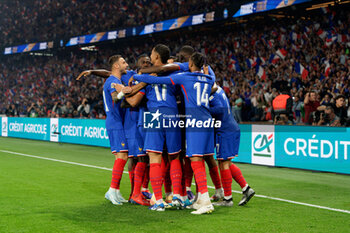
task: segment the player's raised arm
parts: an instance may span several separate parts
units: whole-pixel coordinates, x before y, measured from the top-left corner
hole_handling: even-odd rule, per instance
[[[91,75],[96,75],[100,77],[107,78],[111,75],[111,72],[107,70],[101,69],[97,70],[86,70],[80,73],[78,77],[77,76],[76,80],[80,80],[81,77],[85,77]]]
[[[154,66],[146,68],[141,69],[138,71],[142,74],[158,73],[171,72],[178,71],[180,70],[180,66],[174,63],[170,63],[172,64],[168,64],[160,66]]]
[[[209,75],[215,79],[215,75],[210,66],[206,65],[204,65],[203,68],[203,73],[207,75]],[[215,114],[221,114],[222,112],[222,106],[212,106],[211,104],[210,109],[210,111],[212,115]],[[211,97],[210,95],[209,101],[212,101],[214,98],[214,94],[218,89],[218,87],[215,81],[211,89]],[[209,72],[209,68],[210,70],[212,72]]]
[[[208,64],[208,69],[209,75],[213,77],[214,81],[216,80],[216,77],[214,72],[210,66]]]
[[[207,75],[209,75],[214,79],[214,83],[211,89],[211,95],[217,91],[218,89],[218,87],[215,82],[215,75],[211,68],[210,67],[211,66],[204,65],[203,68],[203,73]],[[211,71],[211,75],[209,71],[209,70],[209,67]]]

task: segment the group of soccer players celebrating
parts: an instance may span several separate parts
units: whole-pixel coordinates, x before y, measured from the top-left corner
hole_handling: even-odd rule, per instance
[[[125,202],[148,206],[150,210],[161,211],[171,207],[179,209],[188,208],[195,209],[190,213],[197,214],[211,213],[214,209],[214,205],[221,206],[232,206],[232,182],[233,178],[241,187],[243,196],[238,205],[244,205],[254,196],[255,192],[246,182],[240,170],[231,160],[238,155],[240,139],[240,128],[230,112],[230,104],[223,89],[215,84],[215,75],[211,68],[205,64],[205,56],[189,46],[182,47],[178,55],[178,62],[174,62],[170,55],[170,50],[166,45],[158,44],[152,50],[150,57],[142,54],[137,60],[137,71],[128,71],[128,64],[121,55],[114,55],[108,60],[112,71],[102,70],[91,70],[82,72],[78,78],[92,74],[98,75],[107,78],[103,88],[103,98],[106,115],[106,126],[112,152],[115,156],[111,185],[104,197],[116,205],[121,205]],[[120,183],[125,165],[129,157],[128,169],[132,190],[128,201],[123,198],[120,191]],[[216,190],[213,196],[209,198],[205,162],[208,166],[210,175]],[[194,196],[190,188],[194,174],[197,192]],[[149,180],[153,191],[153,196],[148,189]],[[164,184],[166,198],[164,202],[162,188]],[[214,158],[215,149],[219,166]]]

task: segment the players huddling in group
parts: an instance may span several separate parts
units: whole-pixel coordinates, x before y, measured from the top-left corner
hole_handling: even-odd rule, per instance
[[[174,208],[178,209],[191,208],[195,210],[190,213],[197,214],[211,213],[215,206],[232,206],[232,179],[236,181],[242,189],[242,198],[238,205],[245,205],[255,193],[253,189],[249,187],[239,168],[231,161],[238,153],[240,141],[240,128],[230,112],[230,106],[224,91],[215,84],[215,75],[211,68],[206,63],[204,55],[195,51],[191,46],[182,46],[177,58],[170,58],[170,50],[166,45],[158,44],[152,49],[150,57],[142,55],[138,58],[136,71],[128,71],[128,64],[121,55],[115,55],[108,59],[111,71],[103,70],[91,70],[82,72],[78,78],[92,74],[107,78],[103,90],[103,100],[106,113],[106,126],[112,152],[115,156],[111,185],[105,196],[112,204],[119,205],[128,201],[122,197],[120,190],[120,183],[125,165],[129,157],[128,169],[131,186],[130,203],[148,206],[150,210],[163,211],[167,208]],[[207,163],[212,181],[215,186],[215,194],[210,198],[208,190],[205,162]],[[192,193],[191,188],[193,176],[195,181],[196,195]],[[153,195],[148,191],[149,180],[153,191]],[[214,158],[215,149],[219,167]],[[163,185],[165,190],[165,202],[163,198]],[[178,58],[178,62],[173,61]]]

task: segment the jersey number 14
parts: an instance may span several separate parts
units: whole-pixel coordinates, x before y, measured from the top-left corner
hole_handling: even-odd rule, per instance
[[[194,85],[194,89],[196,89],[197,97],[197,106],[201,106],[203,104],[207,107],[209,107],[209,94],[207,93],[208,85],[209,84],[205,83],[203,88],[201,91],[201,84],[200,82],[196,82]]]

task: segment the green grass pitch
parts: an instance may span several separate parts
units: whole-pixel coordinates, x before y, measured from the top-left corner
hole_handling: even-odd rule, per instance
[[[242,195],[234,193],[234,207],[216,207],[215,212],[208,215],[194,216],[190,214],[190,210],[167,210],[163,212],[153,212],[142,206],[136,206],[128,203],[121,206],[114,206],[104,199],[104,193],[108,190],[111,178],[111,172],[106,170],[27,157],[3,152],[4,150],[73,162],[111,168],[114,158],[109,149],[96,147],[55,143],[0,137],[0,232],[153,232],[296,232],[350,232],[350,214],[289,203],[264,198],[255,196],[245,207],[236,206]],[[248,182],[255,190],[257,194],[281,198],[306,203],[350,211],[350,176],[279,168],[273,168],[243,164],[238,164]],[[124,173],[121,188],[124,197],[128,197],[130,190],[129,177]],[[234,183],[232,188],[239,191],[239,186]],[[212,185],[209,177],[208,185]],[[210,189],[211,194],[215,191]]]

